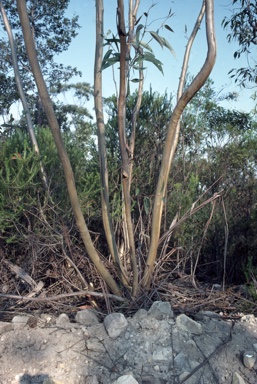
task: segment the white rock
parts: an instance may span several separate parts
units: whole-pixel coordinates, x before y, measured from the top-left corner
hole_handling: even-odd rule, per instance
[[[176,327],[183,331],[186,331],[193,334],[198,335],[202,334],[202,325],[199,323],[193,320],[187,316],[183,314],[180,314],[176,319]]]
[[[121,376],[115,381],[111,384],[139,384],[137,380],[132,376],[134,375],[128,374],[130,375],[125,375]]]
[[[256,320],[255,316],[251,314],[247,314],[249,315],[245,315],[241,317],[241,322],[244,322],[250,324],[255,324]]]
[[[104,320],[104,325],[108,334],[110,338],[116,339],[121,333],[125,331],[128,325],[128,322],[124,315],[120,313],[112,313],[108,315],[107,315]]]
[[[232,384],[245,384],[245,382],[243,378],[236,372],[234,372],[233,375]]]
[[[94,309],[85,309],[78,312],[75,317],[76,322],[82,325],[89,326],[95,323],[99,323],[99,320]]]
[[[167,302],[157,301],[153,303],[148,312],[148,314],[155,318],[156,319],[160,320],[174,317],[174,314],[171,308],[170,303]]]
[[[256,360],[256,356],[254,352],[252,351],[246,351],[245,353],[244,351],[243,358],[243,362],[246,368],[250,368],[249,369],[253,368],[254,365]]]
[[[14,316],[12,320],[12,323],[14,327],[14,329],[21,328],[25,327],[29,319],[29,316],[25,316],[17,315],[18,316]]]

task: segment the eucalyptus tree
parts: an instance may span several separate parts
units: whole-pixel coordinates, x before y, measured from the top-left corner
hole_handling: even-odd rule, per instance
[[[60,84],[66,83],[75,75],[81,74],[76,67],[66,66],[56,61],[56,56],[69,48],[70,44],[77,34],[79,29],[78,16],[74,16],[70,19],[65,15],[70,1],[66,0],[56,1],[48,0],[44,1],[28,0],[26,3],[32,33],[37,49],[38,58],[46,82],[49,88],[53,88],[57,89]],[[14,37],[17,53],[18,64],[25,94],[29,96],[30,108],[38,110],[38,116],[35,116],[36,123],[40,121],[41,101],[38,96],[25,48],[16,5],[12,0],[5,0],[3,3]],[[8,113],[11,105],[18,100],[15,82],[12,73],[12,61],[8,39],[3,35],[0,39],[1,54],[0,61],[0,74],[2,87],[5,86],[5,90],[0,98],[0,109]],[[6,98],[2,95],[8,95],[8,103],[6,103]]]
[[[123,0],[117,0],[117,35],[105,38],[103,32],[103,0],[96,0],[96,41],[95,68],[95,84],[94,91],[96,116],[97,120],[101,179],[102,207],[102,213],[105,231],[110,252],[116,268],[118,278],[124,287],[131,292],[132,297],[136,297],[139,293],[139,287],[149,289],[152,280],[161,228],[161,223],[169,173],[178,142],[180,126],[179,122],[182,112],[193,97],[203,85],[210,74],[215,62],[216,52],[216,46],[213,19],[213,0],[204,0],[198,17],[187,47],[179,86],[178,99],[171,115],[164,144],[161,166],[154,199],[150,246],[143,274],[143,281],[139,284],[138,268],[134,234],[134,224],[132,218],[131,193],[131,186],[133,182],[133,162],[138,115],[141,104],[144,66],[146,62],[154,64],[162,72],[162,63],[155,56],[148,44],[143,43],[142,37],[148,32],[161,46],[173,51],[168,41],[159,35],[159,31],[148,31],[146,25],[139,23],[143,16],[148,18],[148,11],[141,16],[137,17],[140,0],[129,0],[129,7],[128,29],[126,25]],[[44,78],[44,71],[40,67],[33,37],[34,30],[28,15],[25,0],[16,0],[23,36],[30,65],[47,118],[51,129],[66,178],[67,188],[77,225],[89,257],[92,261],[111,291],[121,297],[123,290],[101,260],[92,240],[82,212],[69,159],[61,137],[60,128],[57,121]],[[102,83],[103,69],[116,63],[119,65],[119,85],[117,93],[117,112],[120,159],[121,184],[123,196],[123,216],[126,228],[127,241],[126,246],[126,253],[129,257],[127,265],[123,264],[124,259],[120,258],[113,229],[110,208],[108,178],[108,168],[106,150],[105,129],[102,100]],[[206,22],[207,56],[202,68],[186,89],[184,86],[190,49],[197,33],[204,15]],[[138,70],[139,76],[135,79],[130,79],[138,83],[138,95],[132,114],[132,125],[129,132],[126,123],[126,106],[127,86],[131,68]],[[111,47],[103,57],[103,49],[104,41],[108,44],[112,44],[117,48],[116,53]],[[167,25],[166,28],[172,31],[171,27]]]

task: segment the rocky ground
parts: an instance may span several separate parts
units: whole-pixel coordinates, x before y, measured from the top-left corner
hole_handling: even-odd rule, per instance
[[[121,313],[111,313],[101,323],[96,311],[89,309],[81,310],[73,320],[64,313],[56,318],[49,315],[31,316],[15,316],[11,322],[0,322],[0,384],[27,384],[31,383],[58,384],[165,384],[201,384],[225,383],[230,384],[257,383],[255,355],[257,351],[257,319],[252,315],[242,316],[240,320],[225,319],[213,312],[200,312],[192,318],[182,314],[175,317],[168,302],[155,302],[148,311],[141,309],[131,318],[125,318]]]

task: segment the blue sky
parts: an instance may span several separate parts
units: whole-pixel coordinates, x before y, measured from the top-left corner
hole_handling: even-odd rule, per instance
[[[164,76],[160,73],[156,67],[149,63],[145,72],[145,84],[144,89],[148,90],[151,83],[153,91],[175,93],[177,89],[179,77],[183,59],[184,51],[187,42],[185,34],[185,25],[189,36],[201,6],[202,0],[155,0],[156,5],[150,11],[149,21],[154,21],[148,29],[155,31],[168,13],[170,8],[174,14],[167,22],[174,31],[174,34],[165,29],[160,32],[170,43],[176,54],[176,59],[167,49],[163,49],[153,40],[151,45],[157,58],[163,62]],[[230,0],[215,0],[215,25],[218,50],[217,59],[211,77],[214,81],[217,92],[224,88],[224,93],[236,90],[239,94],[238,102],[227,102],[223,104],[228,108],[236,108],[240,110],[250,111],[254,104],[250,97],[255,90],[242,90],[229,78],[228,73],[231,68],[246,65],[246,59],[234,60],[233,54],[237,47],[236,43],[229,44],[226,39],[226,33],[221,26],[221,22],[224,17],[231,14]],[[58,60],[67,65],[77,66],[83,73],[83,80],[93,84],[94,51],[95,35],[95,0],[71,0],[69,8],[68,15],[78,14],[81,27],[78,35],[71,45],[68,51],[60,55]],[[189,66],[190,74],[196,74],[203,64],[206,55],[205,26],[204,22],[193,46]],[[116,33],[116,0],[105,0],[105,22],[104,31],[110,30]],[[103,73],[103,90],[104,96],[109,96],[115,92],[111,69],[107,68]],[[147,11],[152,4],[152,0],[141,0],[138,16]]]
[[[165,29],[160,32],[170,43],[176,54],[175,59],[168,49],[162,49],[154,40],[151,45],[157,58],[162,61],[164,70],[164,77],[153,64],[148,63],[145,73],[145,84],[144,89],[148,90],[151,83],[153,91],[161,93],[166,92],[176,94],[183,59],[184,51],[187,42],[185,34],[185,25],[189,36],[201,6],[202,0],[155,0],[156,5],[151,9],[149,19],[154,22],[149,26],[149,30],[156,30],[162,22],[164,17],[168,14],[170,7],[175,14],[167,22],[174,31],[174,34]],[[230,0],[215,0],[215,25],[218,49],[217,59],[211,77],[214,81],[217,93],[224,88],[224,93],[236,90],[239,94],[238,102],[225,102],[224,106],[241,110],[250,111],[254,104],[250,97],[255,90],[242,90],[229,78],[228,73],[231,68],[238,67],[246,65],[246,59],[236,60],[232,56],[237,47],[236,43],[228,43],[226,36],[227,32],[221,27],[221,22],[224,16],[230,16],[232,7]],[[72,43],[68,51],[59,56],[58,61],[78,67],[83,73],[83,80],[93,84],[95,29],[95,0],[71,0],[68,12],[68,17],[78,13],[81,27],[78,35]],[[202,66],[206,56],[205,24],[203,23],[193,46],[188,70],[192,74],[196,74]],[[116,34],[116,0],[105,0],[104,25],[105,33],[110,29]],[[109,96],[115,92],[112,76],[112,71],[109,67],[103,73],[103,86],[104,96]],[[154,2],[151,0],[141,0],[138,16],[147,11]]]

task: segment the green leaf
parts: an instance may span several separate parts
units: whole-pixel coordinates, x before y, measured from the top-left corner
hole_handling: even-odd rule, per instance
[[[161,72],[163,75],[163,73],[162,64],[163,66],[162,62],[155,58],[155,57],[152,53],[146,52],[145,53],[143,56],[143,60],[153,63]]]
[[[143,70],[147,69],[147,67],[143,67],[135,65],[134,65],[131,67],[135,70]]]
[[[102,63],[102,67],[101,69],[102,71],[107,68],[120,61],[120,55],[118,54],[114,54],[116,55],[112,57],[107,59],[107,60]]]
[[[107,38],[104,40],[108,43],[119,42],[121,41],[117,38],[113,37],[114,38]]]
[[[136,30],[136,47],[140,46],[139,45],[139,41],[140,33],[141,29],[142,29],[145,27],[141,24],[139,24]]]
[[[135,64],[141,64],[143,62],[144,58],[145,55],[139,55],[139,56],[135,58],[134,63]],[[140,69],[139,66],[138,68]]]
[[[109,49],[105,54],[103,60],[103,62],[107,61],[112,53],[112,49]]]
[[[175,56],[175,53],[169,42],[163,37],[159,36],[159,34],[155,32],[153,32],[151,31],[150,33],[155,40],[160,44],[162,48],[165,47],[169,49],[174,56]]]
[[[146,43],[142,41],[140,42],[140,46],[141,46],[146,49],[150,51],[151,52],[153,52],[152,48]]]
[[[175,52],[167,40],[163,37],[161,37],[163,43],[163,47],[164,46],[169,49],[171,53],[172,53],[174,57],[176,57]]]
[[[138,83],[143,80],[141,79],[134,78],[134,79],[129,80],[134,83]]]
[[[165,24],[164,27],[171,32],[175,33],[174,32],[174,31],[169,25]]]
[[[118,52],[119,50],[118,42],[119,43],[120,43],[120,39],[116,38],[115,37],[113,34],[113,38],[105,38],[106,43],[102,45],[104,46],[111,45],[111,43],[115,43],[115,45]]]
[[[163,43],[161,37],[158,35],[159,34],[153,31],[150,31],[151,36],[160,44],[163,49]]]

